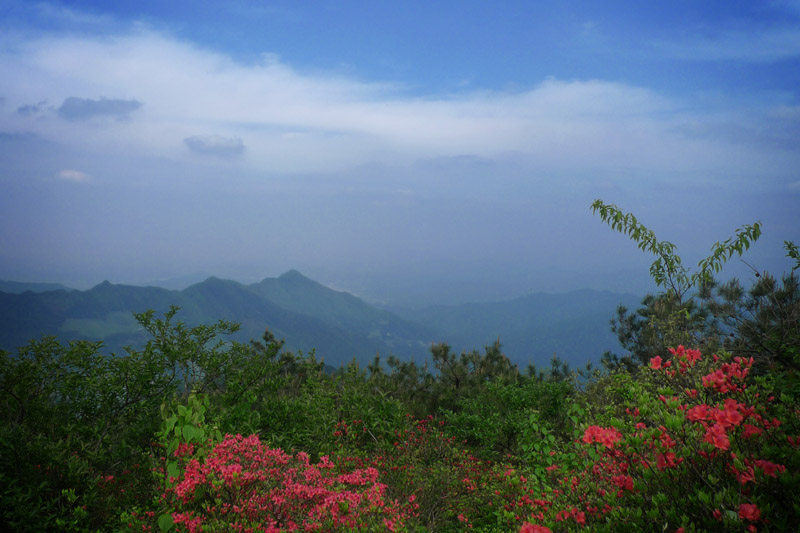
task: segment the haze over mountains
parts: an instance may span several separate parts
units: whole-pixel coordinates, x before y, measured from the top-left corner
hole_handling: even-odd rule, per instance
[[[330,289],[306,277],[295,269],[280,276],[249,285],[212,277],[181,290],[102,283],[86,291],[70,290],[58,285],[1,284],[0,292],[0,348],[11,351],[42,335],[55,335],[63,341],[78,339],[103,340],[106,353],[121,353],[124,346],[141,346],[148,338],[131,313],[154,309],[159,316],[173,304],[182,308],[176,318],[190,325],[209,324],[221,319],[241,324],[241,329],[232,339],[244,342],[261,337],[267,327],[277,337],[286,339],[286,349],[308,352],[313,349],[329,365],[337,367],[354,359],[364,365],[379,354],[384,358],[393,355],[401,359],[426,360],[432,342],[448,342],[456,351],[481,349],[499,338],[508,357],[523,369],[530,363],[540,366],[547,365],[554,354],[574,365],[598,360],[604,351],[619,349],[608,326],[618,304],[635,307],[640,299],[634,295],[588,290],[559,294],[534,293],[508,301],[427,307],[418,310],[396,309],[392,312],[371,305],[351,294]]]

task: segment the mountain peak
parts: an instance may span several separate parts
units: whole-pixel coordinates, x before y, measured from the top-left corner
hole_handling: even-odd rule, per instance
[[[239,283],[235,281],[221,278],[215,276],[211,276],[201,282],[195,284],[192,286],[199,287],[227,287],[239,285]]]
[[[294,282],[304,282],[306,283],[314,281],[305,276],[296,269],[292,269],[279,276],[279,280],[283,281]]]

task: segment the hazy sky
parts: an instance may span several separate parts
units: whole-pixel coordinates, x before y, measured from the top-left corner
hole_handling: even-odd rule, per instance
[[[204,272],[250,282],[295,268],[320,281],[378,299],[391,287],[409,287],[421,280],[460,288],[467,297],[490,287],[507,293],[584,287],[642,290],[651,259],[593,215],[588,206],[597,197],[633,212],[661,238],[676,243],[686,263],[693,265],[739,226],[762,220],[765,236],[744,259],[759,268],[786,269],[782,240],[800,241],[800,1],[547,2],[419,1],[243,2],[86,1],[42,3],[0,0],[0,280],[57,281],[84,287],[101,281],[138,282]]]

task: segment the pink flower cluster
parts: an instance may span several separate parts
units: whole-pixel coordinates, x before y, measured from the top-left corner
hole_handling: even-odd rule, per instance
[[[669,350],[678,364],[678,372],[683,375],[701,359],[701,354],[700,350],[688,349],[681,345],[676,349],[670,348]],[[675,375],[676,371],[669,368],[673,365],[671,360],[664,361],[659,355],[650,360],[650,368],[655,369],[664,369],[667,375],[671,377]]]
[[[198,531],[205,525],[213,528],[223,524],[227,528],[270,532],[357,529],[368,523],[379,523],[384,530],[394,531],[403,521],[398,504],[385,498],[386,486],[377,482],[379,473],[374,467],[339,473],[328,457],[323,456],[318,463],[312,465],[308,455],[302,452],[293,457],[280,450],[264,446],[256,435],[244,436],[228,436],[210,451],[204,462],[193,459],[189,461],[180,480],[172,490],[177,511],[172,513],[173,522],[191,532]]]
[[[552,533],[550,529],[544,526],[534,524],[527,522],[525,522],[520,529],[520,533]]]
[[[622,435],[615,427],[605,428],[594,425],[588,427],[585,431],[582,440],[583,442],[588,444],[594,442],[600,443],[607,448],[613,448],[615,444],[621,440]]]
[[[586,444],[599,443],[601,448],[583,456],[591,460],[583,469],[567,471],[554,490],[549,517],[544,514],[531,514],[520,530],[525,533],[550,531],[543,525],[536,525],[533,521],[550,525],[570,517],[579,526],[604,519],[614,508],[623,509],[626,493],[643,491],[664,490],[652,482],[641,482],[656,476],[665,481],[664,487],[679,487],[713,463],[727,474],[719,483],[735,483],[739,486],[738,495],[750,501],[725,501],[705,519],[722,520],[724,510],[738,509],[738,517],[746,523],[746,531],[756,531],[758,523],[768,523],[758,505],[760,487],[771,478],[777,478],[786,471],[786,467],[762,457],[756,440],[763,436],[772,439],[772,430],[781,424],[780,420],[767,418],[767,404],[774,401],[774,396],[765,397],[766,403],[752,403],[760,397],[747,390],[746,383],[753,360],[737,357],[726,362],[716,355],[705,361],[699,351],[680,347],[670,350],[671,357],[653,357],[649,365],[656,383],[663,379],[663,392],[657,394],[657,403],[639,398],[649,409],[623,405],[631,421],[630,433],[617,422],[614,427],[588,426],[580,440]],[[800,438],[787,437],[789,444],[800,447]],[[557,499],[569,494],[571,501],[561,503]],[[681,532],[687,529],[676,523],[672,529]],[[695,515],[693,519],[703,524],[702,515]],[[581,503],[577,509],[572,503],[576,500]]]
[[[754,361],[752,357],[748,359],[740,357],[735,357],[733,363],[725,363],[718,369],[702,378],[703,387],[712,388],[717,392],[722,393],[734,392],[744,390],[744,381]]]

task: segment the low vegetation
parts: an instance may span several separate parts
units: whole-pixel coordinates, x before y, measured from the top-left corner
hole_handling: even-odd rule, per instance
[[[352,363],[331,374],[313,354],[291,353],[268,330],[261,341],[245,344],[226,340],[238,327],[227,322],[188,328],[175,307],[160,318],[150,311],[135,317],[151,337],[146,346],[115,357],[103,356],[101,344],[79,341],[64,345],[51,338],[36,340],[14,354],[0,352],[0,527],[12,531],[526,531],[788,531],[800,521],[800,375],[800,289],[794,271],[800,264],[792,242],[786,248],[797,265],[779,281],[762,272],[747,290],[735,281],[717,286],[710,275],[726,260],[758,238],[760,225],[748,226],[715,248],[694,274],[683,268],[674,248],[615,207],[598,202],[593,205],[603,219],[658,257],[651,271],[664,292],[647,297],[639,310],[620,309],[612,324],[625,353],[604,355],[603,368],[574,370],[556,358],[549,367],[520,370],[505,357],[498,342],[478,352],[455,354],[446,344],[432,345],[430,365],[379,357],[365,367]]]

